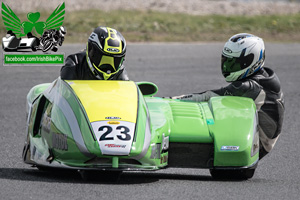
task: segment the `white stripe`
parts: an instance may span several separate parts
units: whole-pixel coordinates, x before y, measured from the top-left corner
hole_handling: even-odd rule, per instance
[[[145,128],[145,132],[144,143],[143,148],[140,154],[134,157],[131,158],[138,160],[144,157],[147,153],[150,145],[151,137],[150,124],[150,120],[148,110],[147,108],[147,118]],[[138,130],[137,128],[136,130]]]
[[[58,84],[56,84],[55,87],[50,90],[50,93],[44,92],[45,96],[53,103],[58,106],[64,115],[69,125],[72,134],[76,144],[81,153],[88,157],[94,157],[94,155],[89,152],[85,145],[80,128],[76,117],[74,113],[67,100],[58,92],[57,87]],[[64,84],[61,82],[60,82],[60,83]]]

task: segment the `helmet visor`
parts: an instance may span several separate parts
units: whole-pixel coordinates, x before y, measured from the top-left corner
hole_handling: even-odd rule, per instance
[[[123,61],[123,57],[116,57],[112,56],[102,55],[100,62],[98,66],[96,65],[98,69],[108,74],[119,71],[119,70],[121,66]]]
[[[89,55],[91,63],[96,67],[96,69],[106,73],[109,74],[118,71],[122,65],[124,57],[124,55],[106,55],[98,48],[93,48],[93,51],[92,56],[90,53]]]
[[[118,72],[123,61],[123,57],[114,57],[110,56],[102,55],[102,57],[99,65],[97,67],[93,62],[92,64],[94,68],[96,73],[104,78],[104,80],[108,80],[110,78]],[[116,62],[119,65],[115,65]],[[117,66],[119,67],[114,67]]]
[[[121,43],[120,40],[118,40],[114,39],[116,40],[109,38],[107,41],[108,46],[113,47],[121,47]]]
[[[223,55],[222,56],[221,63],[221,67],[223,75],[226,77],[226,75],[229,75],[230,73],[239,71],[244,69],[250,66],[253,61],[254,57],[254,55],[252,54],[250,54],[246,56],[236,57],[227,57]]]

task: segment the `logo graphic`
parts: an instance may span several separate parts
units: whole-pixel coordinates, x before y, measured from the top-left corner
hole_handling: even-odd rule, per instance
[[[4,51],[18,51],[22,49],[30,49],[33,51],[41,50],[44,52],[51,50],[55,52],[58,50],[58,46],[62,45],[66,31],[65,27],[62,26],[64,18],[65,10],[65,3],[60,4],[52,13],[45,22],[39,21],[40,17],[40,12],[28,12],[27,17],[28,21],[21,21],[18,17],[12,10],[10,7],[2,2],[2,17],[5,27],[7,30],[7,35],[2,38],[2,46]]]
[[[107,51],[114,52],[118,53],[120,50],[115,48],[108,48]]]
[[[232,50],[226,47],[224,49],[225,52],[232,53]]]
[[[105,119],[122,119],[119,117],[115,117],[111,116],[113,117],[105,117]]]
[[[222,146],[221,149],[221,151],[238,151],[239,150],[239,146]]]

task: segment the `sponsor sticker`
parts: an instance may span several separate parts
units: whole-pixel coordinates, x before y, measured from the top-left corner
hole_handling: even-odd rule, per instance
[[[118,53],[120,51],[118,49],[114,48],[108,48],[107,51],[114,52]]]
[[[111,148],[126,148],[126,145],[122,145],[112,144],[105,144],[106,147]]]
[[[221,149],[221,151],[238,151],[239,150],[239,146],[222,146]]]
[[[60,150],[68,151],[66,150],[68,150],[68,146],[67,139],[68,139],[67,135],[60,133],[53,133],[52,138],[52,144],[53,148]]]
[[[119,117],[105,117],[105,119],[122,119]]]
[[[120,124],[120,122],[116,121],[109,121],[108,124],[115,125]]]

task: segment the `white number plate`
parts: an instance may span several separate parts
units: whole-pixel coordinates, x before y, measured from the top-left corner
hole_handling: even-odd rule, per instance
[[[106,155],[129,155],[131,148],[135,130],[135,123],[122,121],[96,121],[98,122],[93,122],[91,123],[93,130],[95,134],[100,147],[102,153]]]

